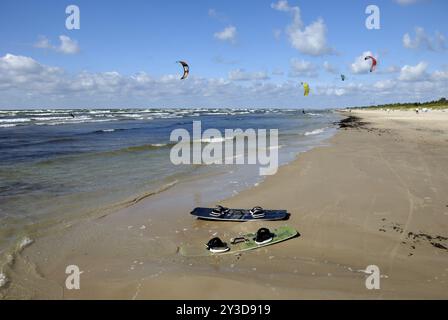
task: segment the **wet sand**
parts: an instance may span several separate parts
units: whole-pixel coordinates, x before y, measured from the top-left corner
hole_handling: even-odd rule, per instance
[[[284,208],[292,214],[288,222],[223,223],[194,220],[188,213],[190,208],[179,208],[175,202],[181,200],[192,205],[211,205],[194,190],[199,185],[186,183],[101,219],[84,222],[42,239],[23,251],[9,272],[18,275],[4,293],[4,298],[161,299],[287,299],[307,298],[328,299],[431,299],[448,299],[448,178],[448,112],[437,111],[418,115],[409,111],[358,111],[343,114],[350,118],[328,144],[305,153],[259,185],[222,202],[225,206],[244,207]],[[253,231],[262,226],[273,228],[282,224],[294,226],[300,233],[299,237],[283,243],[238,255],[197,258],[184,258],[177,253],[178,246],[187,243],[200,245],[216,234],[225,239],[240,233]],[[80,290],[64,290],[67,264],[77,264],[83,271]],[[366,290],[364,269],[370,265],[378,266],[381,273],[380,290]]]

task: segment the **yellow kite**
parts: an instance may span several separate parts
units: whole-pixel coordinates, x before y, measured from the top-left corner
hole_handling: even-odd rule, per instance
[[[309,89],[309,84],[305,82],[300,83],[303,85],[304,91],[304,96],[308,96],[309,95],[310,87]]]

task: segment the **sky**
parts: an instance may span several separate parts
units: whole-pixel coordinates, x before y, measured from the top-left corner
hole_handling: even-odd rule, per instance
[[[329,108],[399,102],[426,101],[448,96],[448,26],[445,15],[448,10],[448,0],[349,0],[339,1],[317,0],[310,1],[284,0],[168,1],[156,0],[104,1],[1,0],[0,5],[0,109],[26,108],[199,107],[246,107]],[[68,29],[66,7],[75,4],[79,9],[79,29]],[[376,5],[379,11],[379,29],[368,29],[365,22],[372,12],[365,12],[368,5]],[[177,60],[187,61],[190,66],[190,76],[181,81],[182,69]],[[369,54],[379,61],[376,70],[369,73],[370,61],[363,58]],[[304,97],[301,82],[309,83],[311,90],[309,96]],[[341,74],[347,79],[341,82]]]

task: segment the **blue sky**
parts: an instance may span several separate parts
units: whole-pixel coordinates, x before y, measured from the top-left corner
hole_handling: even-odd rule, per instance
[[[445,16],[448,11],[448,2],[443,0],[324,1],[267,1],[261,0],[229,1],[43,1],[3,0],[0,4],[0,108],[71,107],[284,107],[316,108],[337,107],[400,101],[422,101],[447,96],[448,67],[446,62],[448,29]],[[380,8],[380,30],[368,30],[365,26],[365,9],[371,3]],[[67,30],[65,8],[72,3],[80,8],[80,30]],[[368,52],[378,59],[378,70],[369,74],[363,58]],[[176,60],[185,60],[190,64],[191,72],[188,79],[180,81],[181,69]],[[309,82],[311,89],[310,97],[303,97],[300,86],[301,81]],[[347,81],[340,81],[340,73],[347,75]]]

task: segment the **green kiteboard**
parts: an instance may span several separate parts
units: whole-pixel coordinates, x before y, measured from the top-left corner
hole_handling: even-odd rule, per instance
[[[230,250],[220,253],[214,253],[210,251],[206,248],[205,244],[197,245],[183,245],[178,248],[178,252],[183,256],[189,257],[200,256],[211,256],[222,255],[235,254],[246,251],[252,250],[271,245],[279,243],[295,237],[299,236],[299,233],[293,228],[289,226],[282,226],[270,231],[273,235],[273,239],[269,242],[264,244],[257,244],[254,240],[257,234],[253,233],[249,233],[241,236],[235,237],[239,241],[236,243],[232,243],[232,239],[226,242]]]

